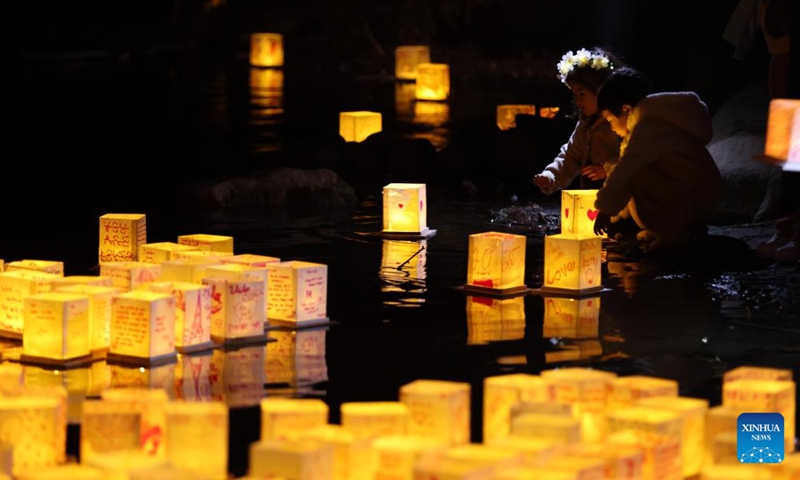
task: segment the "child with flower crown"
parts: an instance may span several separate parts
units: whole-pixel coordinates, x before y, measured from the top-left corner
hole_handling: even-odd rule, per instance
[[[581,49],[576,52],[568,51],[557,65],[559,79],[571,90],[578,113],[578,121],[567,143],[562,146],[556,157],[541,173],[534,176],[533,183],[546,195],[568,187],[580,175],[582,189],[599,188],[619,157],[620,138],[612,131],[608,123],[601,117],[597,108],[597,92],[600,86],[613,69],[622,66],[621,62],[606,50],[596,47],[590,50]]]

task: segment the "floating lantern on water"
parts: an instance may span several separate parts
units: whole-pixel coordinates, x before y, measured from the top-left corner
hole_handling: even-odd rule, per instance
[[[757,380],[743,379],[723,383],[722,405],[737,410],[741,413],[768,413],[773,412],[783,414],[784,422],[785,453],[790,453],[794,451],[796,407],[796,393],[795,382],[790,381]]]
[[[21,338],[23,334],[24,316],[24,299],[29,296],[44,293],[51,291],[51,281],[60,277],[59,275],[30,270],[17,270],[0,273],[0,336],[15,338]]]
[[[589,442],[596,441],[605,435],[605,413],[608,391],[613,380],[617,378],[616,374],[587,368],[576,367],[542,370],[541,375],[548,385],[548,397],[549,401],[574,405],[576,414],[582,419],[582,439]]]
[[[90,308],[88,296],[79,294],[62,292],[50,292],[28,296],[24,301],[24,328],[22,361],[68,366],[74,366],[91,361],[90,344],[89,312]]]
[[[450,78],[449,65],[438,63],[422,63],[417,65],[416,92],[416,100],[441,101],[447,100],[450,93]]]
[[[36,260],[25,259],[23,260],[9,262],[5,266],[5,271],[24,270],[30,270],[48,273],[64,277],[64,263],[60,261]]]
[[[371,135],[382,131],[382,116],[380,113],[367,111],[353,111],[349,112],[340,112],[339,125],[339,132],[342,138],[347,142],[362,142]]]
[[[149,285],[150,291],[173,295],[175,300],[175,349],[181,353],[190,353],[205,350],[214,346],[210,339],[211,329],[211,290],[209,286],[195,283],[177,282],[156,282]]]
[[[793,381],[793,371],[790,369],[784,369],[750,366],[740,366],[725,372],[723,376],[723,384],[731,381],[748,379],[753,380]]]
[[[263,305],[260,310],[264,315],[265,329],[270,325],[267,319],[268,283],[268,271],[266,267],[254,266],[238,263],[224,263],[220,265],[213,265],[208,267],[205,272],[205,278],[227,278],[235,280],[243,277],[257,279],[263,282],[263,294],[261,298]],[[280,262],[272,262],[273,266]]]
[[[592,190],[562,190],[561,203],[561,233],[584,234],[593,234],[594,221],[600,211],[594,208],[594,203],[598,190],[594,189]]]
[[[681,415],[682,419],[681,447],[682,455],[683,474],[685,478],[690,478],[700,473],[704,460],[704,447],[705,421],[709,406],[709,402],[705,399],[682,397],[665,397],[653,397],[640,400],[637,405],[652,408],[672,411]]]
[[[120,294],[112,298],[111,317],[111,330],[110,347],[108,357],[119,361],[152,364],[165,363],[176,359],[175,340],[175,300],[174,295],[140,290]]]
[[[251,444],[249,452],[249,466],[248,475],[253,478],[286,478],[307,480],[318,479],[332,479],[334,471],[334,451],[331,446],[314,441],[307,440],[265,439]]]
[[[87,297],[89,303],[88,320],[88,329],[89,333],[90,349],[93,353],[104,354],[108,351],[110,343],[111,302],[113,297],[121,293],[120,289],[109,286],[85,284],[76,284],[57,288],[55,291],[81,295]],[[108,278],[110,284],[110,277],[99,277],[102,278]],[[51,284],[55,287],[57,283]]]
[[[612,411],[615,410],[627,409],[643,399],[657,397],[667,397],[674,398],[678,396],[678,382],[674,380],[656,377],[640,375],[630,375],[617,378],[612,381],[609,387],[608,400],[608,410]]]
[[[770,100],[765,146],[764,154],[758,158],[770,163],[783,164],[785,170],[798,170],[797,165],[800,165],[800,100],[781,98]]]
[[[476,296],[467,296],[467,331],[468,335],[467,342],[470,345],[485,344],[490,342],[518,340],[524,338],[526,321],[525,316],[523,296],[502,299]]]
[[[504,295],[524,293],[528,290],[524,283],[526,240],[526,236],[497,232],[487,232],[469,235],[467,284],[463,287],[467,290],[498,295]]]
[[[374,440],[372,446],[375,456],[375,478],[398,479],[415,479],[415,470],[418,463],[426,454],[437,454],[445,451],[450,445],[446,442],[425,436],[413,435],[397,435],[380,437]]]
[[[630,480],[642,478],[642,468],[644,460],[643,452],[635,447],[618,445],[611,449],[602,444],[592,444],[583,442],[579,444],[571,446],[565,451],[567,457],[587,458],[601,460],[605,463],[603,478],[614,479],[628,479]]]
[[[572,415],[556,415],[541,413],[525,413],[511,418],[510,426],[510,434],[513,436],[522,436],[528,438],[534,438],[548,440],[560,445],[572,445],[581,442],[581,420]]]
[[[264,280],[249,275],[242,274],[235,276],[205,277],[203,283],[211,288],[211,337],[216,343],[237,342],[244,343],[251,342],[266,343],[264,326],[266,315],[264,311]]]
[[[303,431],[328,424],[329,409],[326,403],[319,399],[309,398],[287,398],[269,397],[261,400],[260,404],[261,414],[261,440],[274,440],[297,439]]]
[[[173,242],[159,242],[140,245],[138,251],[138,261],[148,263],[159,264],[168,261],[173,260],[175,252],[186,251],[192,251],[197,250],[197,246],[184,245]]]
[[[547,338],[554,337],[560,337],[574,339],[598,338],[600,306],[600,297],[575,298],[551,296],[547,296],[543,298],[544,306],[543,337]]]
[[[327,316],[327,291],[328,269],[327,265],[312,262],[298,261],[288,261],[269,265],[268,270],[269,285],[267,307],[267,316],[271,324],[297,328],[329,324],[330,320]]]
[[[201,251],[209,251],[225,253],[233,255],[234,249],[234,241],[233,237],[220,235],[206,234],[198,233],[200,234],[180,235],[177,240],[177,244],[192,246]]]
[[[165,443],[166,457],[170,465],[207,475],[214,480],[227,480],[229,424],[229,413],[227,405],[221,402],[195,402],[175,401],[167,404],[165,409],[166,427]]]
[[[136,261],[138,256],[138,246],[146,243],[146,214],[113,214],[109,213],[101,216],[99,220],[99,263]]]
[[[426,238],[434,235],[437,231],[428,228],[427,221],[427,200],[425,184],[403,183],[392,183],[383,187],[383,235],[388,238]]]
[[[283,35],[276,33],[254,33],[250,35],[250,65],[256,67],[283,67],[284,61]]]
[[[399,401],[377,401],[373,402],[345,402],[340,405],[341,425],[358,439],[373,439],[385,436],[407,435],[409,430],[410,412],[406,404]]]
[[[101,401],[113,402],[119,407],[119,411],[137,412],[140,416],[140,435],[139,440],[140,452],[146,455],[163,458],[165,454],[164,434],[166,427],[165,409],[170,399],[165,390],[158,389],[127,387],[129,388],[114,388],[102,392]],[[114,453],[124,454],[129,452],[127,451],[119,451]],[[108,457],[104,454],[103,458]]]
[[[277,257],[253,254],[248,254],[239,254],[228,257],[222,258],[221,261],[224,264],[235,264],[244,265],[252,267],[266,267],[274,263],[279,263],[281,260]]]
[[[160,280],[161,276],[161,265],[135,261],[119,262],[100,264],[100,275],[108,277],[112,279],[112,286],[118,288],[123,292],[147,289],[149,284]]]
[[[418,75],[417,70],[418,65],[430,63],[430,48],[425,45],[406,45],[395,48],[395,77],[399,80],[416,80]]]
[[[582,295],[602,291],[601,262],[602,238],[591,234],[563,234],[545,235],[544,244],[544,280],[541,291],[566,292]]]
[[[505,374],[485,378],[483,388],[483,434],[484,442],[491,441],[509,436],[510,431],[510,413],[513,406],[521,402],[542,402],[548,400],[547,383],[537,375],[519,373],[521,374]]]
[[[498,105],[496,114],[497,120],[497,125],[499,129],[504,131],[516,128],[516,116],[520,114],[536,116],[536,105]]]
[[[406,384],[400,387],[399,400],[407,405],[410,414],[409,435],[429,438],[451,446],[460,445],[470,442],[470,403],[471,387],[469,383],[448,381],[419,379]]]

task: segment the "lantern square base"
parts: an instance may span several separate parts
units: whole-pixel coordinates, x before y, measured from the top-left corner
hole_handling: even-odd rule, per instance
[[[471,295],[476,295],[501,299],[527,295],[531,290],[530,288],[524,285],[505,289],[498,289],[467,284],[455,288],[466,294]]]
[[[259,334],[259,335],[231,338],[226,338],[211,335],[212,342],[216,344],[215,346],[231,347],[250,346],[265,345],[269,342],[278,341],[264,334]]]
[[[323,317],[325,318],[312,319],[300,321],[280,319],[270,319],[270,323],[276,326],[281,330],[302,330],[325,326],[329,326],[333,324],[329,317]]]
[[[189,354],[201,352],[210,350],[215,347],[215,343],[211,341],[201,343],[183,346],[176,346],[175,348],[178,353],[183,354]]]
[[[21,354],[19,359],[20,363],[38,366],[50,366],[61,367],[66,369],[83,367],[88,365],[97,360],[90,354],[68,359],[55,359],[30,355]]]
[[[419,232],[399,232],[385,231],[377,232],[378,236],[384,239],[395,240],[418,240],[430,238],[437,234],[437,230],[435,229],[426,228]]]
[[[173,352],[153,357],[139,357],[117,354],[108,352],[107,357],[108,364],[117,364],[123,366],[141,366],[152,367],[164,365],[176,362],[177,360],[177,352]]]
[[[612,289],[607,287],[600,286],[589,289],[577,290],[542,287],[531,289],[530,293],[535,295],[546,296],[551,296],[571,298],[579,298],[585,296],[594,295],[611,291]]]

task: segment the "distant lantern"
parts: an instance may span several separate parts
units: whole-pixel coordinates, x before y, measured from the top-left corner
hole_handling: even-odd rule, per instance
[[[22,270],[30,270],[54,274],[63,277],[64,275],[64,263],[60,261],[40,260],[35,260],[26,259],[22,260],[9,262],[5,266],[5,271]]]
[[[600,306],[601,301],[599,296],[582,298],[574,298],[555,296],[545,296],[544,301],[543,337],[547,338],[554,337],[560,337],[573,339],[598,338]]]
[[[164,435],[166,427],[165,409],[170,400],[165,390],[147,387],[133,386],[125,388],[113,388],[102,392],[101,400],[105,402],[114,402],[120,411],[134,412],[140,414],[140,432],[139,443],[142,454],[163,458],[165,454],[165,448]],[[119,451],[120,455],[128,451]]]
[[[84,295],[88,298],[89,304],[89,310],[88,323],[90,342],[90,348],[92,352],[105,353],[109,350],[110,342],[111,303],[113,297],[121,293],[120,289],[114,287],[97,285],[88,285],[77,284],[58,288],[56,291]]]
[[[754,380],[792,381],[793,381],[793,371],[790,369],[785,369],[765,367],[760,367],[748,365],[745,365],[731,369],[725,372],[723,376],[723,384],[731,381],[747,379]]]
[[[163,360],[172,360],[176,357],[175,342],[175,300],[173,295],[148,291],[132,291],[115,296],[112,301],[111,332],[109,358],[116,357],[120,359],[138,362],[153,363]]]
[[[207,268],[205,274],[205,278],[227,278],[236,279],[243,276],[261,280],[263,283],[263,293],[262,297],[263,305],[260,309],[264,316],[265,328],[269,326],[267,318],[268,271],[266,267],[254,266],[237,263],[225,263],[221,265],[212,265]]]
[[[234,249],[234,241],[233,237],[229,236],[209,234],[199,234],[180,235],[177,240],[177,244],[193,246],[202,251],[209,251],[227,253],[233,255]]]
[[[146,243],[146,214],[116,214],[110,213],[100,216],[99,221],[99,263],[130,261],[136,261],[138,256],[138,246]]]
[[[175,401],[167,404],[165,410],[166,424],[165,447],[167,459],[170,465],[192,470],[200,475],[206,475],[212,480],[227,480],[229,424],[229,415],[228,406],[221,402],[193,402]]]
[[[554,107],[539,107],[539,117],[547,119],[552,119],[556,117],[559,112],[560,108],[556,106]]]
[[[348,142],[362,142],[371,135],[382,131],[382,117],[381,113],[366,111],[353,111],[349,112],[340,112],[339,123],[339,131],[342,138]]]
[[[147,289],[149,284],[160,280],[161,274],[161,265],[135,261],[119,262],[103,264],[100,265],[100,275],[112,278],[112,286],[118,288],[123,292]]]
[[[602,290],[601,263],[602,238],[593,234],[562,234],[545,235],[544,244],[544,281],[541,290],[547,290],[573,292],[583,294]]]
[[[51,281],[60,277],[59,275],[29,270],[17,270],[0,273],[0,336],[16,338],[21,338],[23,334],[24,316],[24,300],[27,296],[51,291]]]
[[[760,158],[772,163],[781,163],[786,162],[787,167],[790,163],[800,162],[800,100],[794,99],[781,98],[770,100],[764,155]],[[799,168],[793,165],[794,170]]]
[[[185,251],[193,251],[199,249],[195,246],[187,245],[183,245],[173,242],[159,242],[140,245],[138,251],[138,260],[142,262],[159,264],[174,259],[174,252]]]
[[[208,349],[214,346],[210,339],[211,325],[211,288],[206,285],[182,282],[157,282],[149,285],[151,291],[173,295],[175,300],[175,349],[181,353],[189,353]]]
[[[423,45],[408,45],[404,46],[400,46],[395,49],[395,77],[399,80],[414,80],[418,78],[417,67],[421,64],[425,64],[430,63],[431,58],[429,46]]]
[[[432,236],[436,231],[428,228],[427,221],[427,204],[426,185],[413,183],[391,183],[383,187],[383,234],[388,235],[423,237]]]
[[[584,234],[593,234],[594,221],[600,211],[594,208],[594,203],[598,190],[594,189],[589,190],[562,190],[561,201],[561,233]]]
[[[250,36],[250,65],[256,67],[284,67],[284,58],[283,35],[276,33],[252,33]]]
[[[677,381],[670,379],[641,375],[629,375],[614,379],[611,383],[608,390],[608,396],[607,411],[624,410],[634,405],[644,399],[665,397],[672,398],[677,397],[679,393]]]
[[[260,436],[261,440],[274,440],[297,439],[304,431],[328,424],[329,408],[327,404],[320,399],[312,398],[288,398],[268,397],[261,400],[260,404],[261,418],[261,431]]]
[[[582,440],[591,442],[599,440],[604,434],[605,410],[607,399],[608,391],[613,380],[618,377],[615,373],[579,367],[570,367],[555,369],[544,370],[539,373],[548,385],[549,401],[559,403],[566,403],[574,405],[582,421]]]
[[[271,324],[287,326],[296,328],[305,326],[325,324],[330,323],[327,313],[327,296],[328,266],[324,264],[300,261],[289,261],[270,265],[268,269],[269,273],[269,285],[267,305],[267,316]]]
[[[27,297],[24,301],[24,330],[22,360],[66,365],[82,361],[90,360],[89,297],[85,295],[60,292],[48,292]]]
[[[434,63],[424,63],[417,66],[416,95],[416,100],[444,101],[449,97],[450,91],[450,73],[448,64]]]
[[[524,283],[525,267],[526,237],[521,235],[497,232],[486,232],[469,235],[469,241],[467,283],[464,288],[471,289],[484,290],[494,293],[513,293],[528,290]]]
[[[466,313],[467,319],[467,343],[471,345],[484,344],[491,342],[502,341],[519,340],[524,338],[526,320],[524,308],[524,295],[511,298],[496,298],[476,296],[468,296]]]
[[[293,439],[267,439],[263,438],[259,441],[251,443],[249,449],[248,478],[257,479],[281,478],[302,480],[321,479],[334,479],[334,449],[327,445],[316,441]]]
[[[264,332],[264,326],[266,315],[264,311],[264,280],[251,276],[242,274],[231,277],[224,276],[214,277],[207,277],[202,280],[203,284],[208,285],[211,289],[211,337],[215,342],[222,343],[237,341],[241,342],[258,341],[267,341]]]
[[[497,118],[497,125],[500,130],[508,130],[516,128],[516,116],[520,114],[535,116],[536,114],[536,105],[513,105],[498,105],[496,114]]]
[[[407,405],[410,413],[409,435],[428,438],[450,446],[455,446],[470,443],[470,410],[471,388],[470,383],[450,381],[419,379],[401,386],[399,390],[399,400]]]

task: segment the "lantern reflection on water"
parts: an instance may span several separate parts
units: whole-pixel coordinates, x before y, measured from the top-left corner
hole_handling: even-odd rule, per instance
[[[283,145],[279,134],[275,127],[279,125],[284,113],[283,97],[284,71],[279,69],[270,69],[250,68],[250,107],[249,112],[250,116],[249,123],[252,128],[251,153],[275,152],[280,150]]]
[[[227,406],[221,402],[194,402],[176,401],[168,403],[165,409],[166,427],[165,442],[166,455],[170,465],[188,469],[206,475],[215,480],[227,480],[229,424],[229,414]]]
[[[110,364],[103,364],[108,371],[109,377],[108,388],[128,388],[157,389],[164,390],[171,398],[173,395],[173,386],[175,383],[175,373],[176,363],[170,363],[153,367],[149,367],[126,365],[112,363]]]
[[[276,33],[252,33],[250,36],[250,65],[256,67],[282,67],[284,63],[283,35]]]
[[[395,48],[395,77],[399,80],[413,80],[417,79],[417,68],[419,64],[430,63],[430,47],[423,45],[406,45]]]
[[[265,374],[264,370],[265,358],[265,346],[261,345],[232,349],[215,349],[212,353],[209,376],[212,400],[223,401],[231,408],[251,407],[259,404],[264,395]]]
[[[414,83],[404,82],[397,82],[395,85],[395,94],[394,98],[395,102],[395,117],[410,120],[414,115],[414,110],[416,87]]]
[[[575,339],[594,338],[598,337],[600,306],[600,296],[586,298],[544,297],[544,310],[543,337],[559,337]]]
[[[426,292],[426,280],[427,240],[411,241],[382,239],[382,258],[379,276],[381,283],[381,291],[386,294],[391,294],[391,297],[384,300],[383,304],[400,307],[416,307],[424,303],[425,299],[422,295]]]
[[[450,110],[449,104],[440,102],[417,100],[413,106],[413,117],[412,122],[417,125],[433,127],[439,127],[445,125],[449,122]]]
[[[526,321],[524,307],[524,296],[504,299],[495,299],[487,297],[473,296],[467,296],[467,345],[478,345],[498,341],[504,341],[519,340],[524,338]]]
[[[328,375],[326,357],[326,340],[327,328],[312,328],[293,331],[281,330],[272,331],[270,335],[277,341],[268,343],[266,350],[265,375],[267,383],[272,387],[287,385],[297,393],[307,394],[318,384],[328,380]]]
[[[496,119],[497,125],[500,130],[507,130],[516,128],[516,116],[520,114],[527,115],[536,115],[536,105],[497,105]]]
[[[76,424],[80,423],[81,404],[88,395],[92,394],[90,389],[91,383],[91,373],[89,367],[73,368],[61,370],[52,370],[48,368],[29,365],[23,365],[23,376],[24,388],[29,388],[35,390],[46,389],[56,387],[66,388],[67,418],[67,424]]]
[[[202,354],[188,355],[179,355],[175,366],[174,387],[174,398],[189,401],[207,401],[211,400],[210,376],[211,368],[211,352],[203,352]]]

